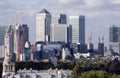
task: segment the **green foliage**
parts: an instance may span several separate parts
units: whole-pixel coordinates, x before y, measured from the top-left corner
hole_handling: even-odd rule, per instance
[[[98,71],[93,70],[86,72],[82,73],[81,78],[120,78],[120,76],[114,74],[108,73],[104,71],[100,70]]]
[[[112,74],[107,73],[107,72],[119,74],[120,74],[119,71],[120,73],[120,62],[117,60],[112,61],[108,60],[95,59],[89,60],[88,60],[84,58],[81,58],[83,59],[72,61],[59,61],[58,64],[57,68],[60,69],[66,69],[64,70],[68,69],[73,70],[72,74],[72,78],[77,78],[76,76],[81,76],[81,78],[120,78],[118,75]],[[45,70],[50,68],[54,68],[53,64],[51,62],[47,61],[48,62],[44,61],[38,61],[36,62],[30,61],[26,62],[18,62],[14,63],[17,65],[15,65],[16,71],[20,69],[25,69],[23,68],[29,69],[31,68],[35,70]],[[0,62],[0,76],[1,78],[2,70],[2,62]],[[78,72],[76,73],[73,72]],[[76,63],[77,61],[77,65]],[[102,71],[103,69],[104,71]],[[105,71],[106,71],[107,71],[106,73]],[[97,71],[98,70],[100,71]],[[75,74],[75,77],[74,75]]]
[[[71,78],[79,78],[80,76],[79,71],[79,67],[77,63],[73,69],[72,73],[71,74]]]
[[[60,61],[59,60],[57,68],[60,69],[68,69],[72,70],[74,66],[74,62],[70,62]]]
[[[20,69],[25,69],[23,68],[30,69],[31,68],[35,70],[45,70],[51,68],[53,68],[54,67],[52,63],[50,62],[41,62],[43,61],[39,62],[35,62],[32,61],[28,62],[16,62],[16,66],[15,64],[16,68],[15,66],[16,70],[16,71]]]

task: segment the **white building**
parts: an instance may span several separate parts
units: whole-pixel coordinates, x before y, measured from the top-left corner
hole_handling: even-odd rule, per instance
[[[71,56],[70,52],[68,48],[63,48],[62,51],[62,60],[65,60],[65,58],[67,55]]]
[[[11,33],[6,33],[5,36],[5,58],[3,64],[3,71],[2,76],[3,78],[7,78],[10,74],[15,74],[15,63],[14,63],[11,53],[12,55],[11,49],[12,45],[11,44]]]
[[[36,39],[37,43],[39,41],[47,42],[45,41],[50,41],[50,32],[51,18],[51,14],[45,9],[44,9],[38,13],[36,19]]]
[[[74,53],[75,60],[76,59],[80,59],[81,56],[86,58],[89,57],[90,57],[90,53]]]
[[[69,23],[72,27],[72,43],[83,43],[84,45],[85,41],[85,16],[69,16]]]
[[[28,70],[24,69],[25,70],[21,70],[17,71],[17,73],[13,75],[8,76],[8,78],[14,78],[12,77],[19,78],[70,78],[71,71],[69,70],[56,70],[58,69],[53,70],[51,69],[47,70],[43,70],[39,71],[33,70],[32,69]]]

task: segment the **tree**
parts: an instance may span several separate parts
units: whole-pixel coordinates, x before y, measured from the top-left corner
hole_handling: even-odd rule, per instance
[[[79,67],[77,63],[76,63],[75,67],[73,69],[71,74],[71,78],[80,78],[79,69]]]

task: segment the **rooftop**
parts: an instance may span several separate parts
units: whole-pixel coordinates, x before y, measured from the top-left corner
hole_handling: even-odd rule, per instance
[[[44,9],[39,12],[40,13],[51,14],[45,9]]]

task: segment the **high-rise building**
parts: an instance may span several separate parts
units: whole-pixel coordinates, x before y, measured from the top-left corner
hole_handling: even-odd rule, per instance
[[[120,27],[118,27],[114,25],[111,27],[110,26],[109,33],[109,38],[110,46],[109,44],[110,48],[110,52],[111,51],[113,55],[117,55],[115,54],[120,55]]]
[[[51,23],[54,24],[67,24],[67,18],[66,14],[58,14],[60,15],[56,15],[52,16],[52,18]]]
[[[72,27],[72,43],[80,43],[85,44],[85,16],[69,16],[69,23]]]
[[[116,27],[114,24],[113,27],[110,27],[109,34],[109,38],[110,42],[120,42],[120,27]]]
[[[37,15],[36,20],[36,39],[37,43],[38,41],[42,41],[45,42],[50,41],[50,32],[51,18],[51,14],[45,9],[41,10]]]
[[[4,38],[6,31],[7,33],[8,27],[4,26],[0,26],[0,58],[4,57]]]
[[[51,41],[54,42],[63,42],[67,43],[67,24],[54,24],[52,25],[52,29],[51,33],[52,31],[51,35],[52,33],[51,37]]]
[[[8,32],[12,34],[11,37],[12,37],[11,41],[11,45],[13,49],[10,51],[13,52],[16,54],[16,60],[19,60],[20,62],[20,55],[21,57],[24,52],[25,47],[25,43],[29,41],[29,29],[26,24],[17,24],[15,25],[10,25]]]
[[[98,43],[98,51],[100,56],[104,56],[104,43]]]
[[[4,38],[6,31],[7,33],[8,27],[3,26],[1,27],[0,28],[0,45],[4,45]]]
[[[58,15],[52,16],[51,27],[51,41],[54,42],[63,42],[67,43],[67,29],[68,27],[67,22],[67,18],[65,14],[62,14]]]

